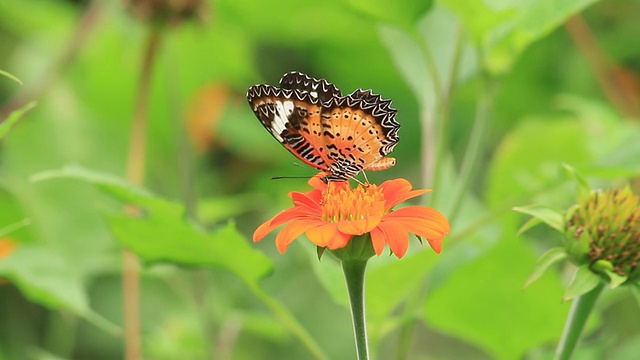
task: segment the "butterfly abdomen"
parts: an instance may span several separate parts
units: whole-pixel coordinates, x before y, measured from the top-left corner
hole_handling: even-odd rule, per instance
[[[365,170],[378,171],[385,170],[389,168],[394,166],[396,163],[396,159],[392,157],[384,157],[378,161],[374,163],[369,165]]]

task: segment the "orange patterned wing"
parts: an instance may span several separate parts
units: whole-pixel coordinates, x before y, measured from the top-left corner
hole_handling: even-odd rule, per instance
[[[296,71],[294,71],[284,74],[280,81],[280,87],[284,89],[289,89],[301,92],[302,93],[309,93],[310,97],[317,98],[321,103],[325,103],[336,97],[341,97],[342,95],[339,89],[333,84],[323,79],[317,79]]]
[[[369,90],[358,89],[348,96],[334,98],[329,102],[324,104],[322,119],[324,150],[320,149],[321,152],[327,151],[327,156],[330,161],[329,172],[339,178],[351,178],[364,170],[383,170],[395,165],[395,159],[386,156],[393,150],[399,140],[397,133],[400,127],[395,118],[397,111],[391,107],[391,100],[387,100]]]
[[[300,72],[292,71],[284,75],[280,81],[281,89],[268,85],[254,85],[247,91],[247,98],[254,112],[265,128],[286,148],[299,159],[309,165],[319,170],[325,171],[329,169],[330,161],[324,153],[319,150],[323,147],[321,121],[322,103],[337,96],[341,96],[339,89],[334,85],[324,80],[312,78]]]
[[[247,98],[252,109],[264,127],[286,148],[300,160],[317,169],[328,173],[324,180],[342,181],[353,178],[362,170],[382,170],[395,165],[395,159],[387,156],[393,149],[398,141],[397,133],[400,126],[395,120],[396,110],[390,107],[391,101],[383,99],[369,90],[357,90],[344,98],[337,87],[323,79],[319,80],[295,71],[284,75],[280,81],[281,89],[270,85],[254,85],[247,91]]]

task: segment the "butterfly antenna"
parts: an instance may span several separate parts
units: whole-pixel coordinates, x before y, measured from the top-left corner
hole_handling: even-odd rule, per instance
[[[307,166],[303,165],[299,163],[293,163],[294,166],[305,169],[306,171],[313,172],[313,170]]]
[[[274,180],[292,179],[307,179],[307,180],[311,178],[310,176],[274,176],[269,179]]]

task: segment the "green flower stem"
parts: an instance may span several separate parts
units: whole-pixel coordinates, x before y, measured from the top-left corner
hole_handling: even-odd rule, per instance
[[[438,196],[441,196],[440,187],[440,183],[442,179],[441,173],[448,153],[447,151],[449,146],[448,135],[450,131],[450,122],[449,120],[451,108],[451,98],[458,79],[465,39],[463,26],[458,24],[451,68],[445,83],[446,88],[442,97],[437,104],[438,113],[436,121],[438,122],[436,140],[437,138],[437,145],[435,149],[435,159],[433,177],[432,179],[422,179],[427,188],[432,188],[436,190],[434,193],[430,194],[429,199],[431,206],[436,207]]]
[[[604,283],[602,283],[589,292],[573,300],[569,314],[567,318],[561,339],[556,350],[554,360],[569,360],[575,347],[587,320],[591,312],[598,297],[604,288]]]
[[[369,360],[369,352],[366,325],[364,286],[365,276],[365,272],[367,260],[345,260],[341,262],[349,296],[355,339],[357,358],[359,360]]]

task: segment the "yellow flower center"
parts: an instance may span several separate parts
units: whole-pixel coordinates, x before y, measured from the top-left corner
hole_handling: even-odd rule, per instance
[[[358,220],[365,219],[371,216],[384,214],[385,200],[382,190],[378,188],[375,184],[371,184],[365,187],[359,184],[353,190],[347,183],[347,185],[334,182],[330,182],[321,202],[323,220],[329,222],[337,222],[343,220]]]

